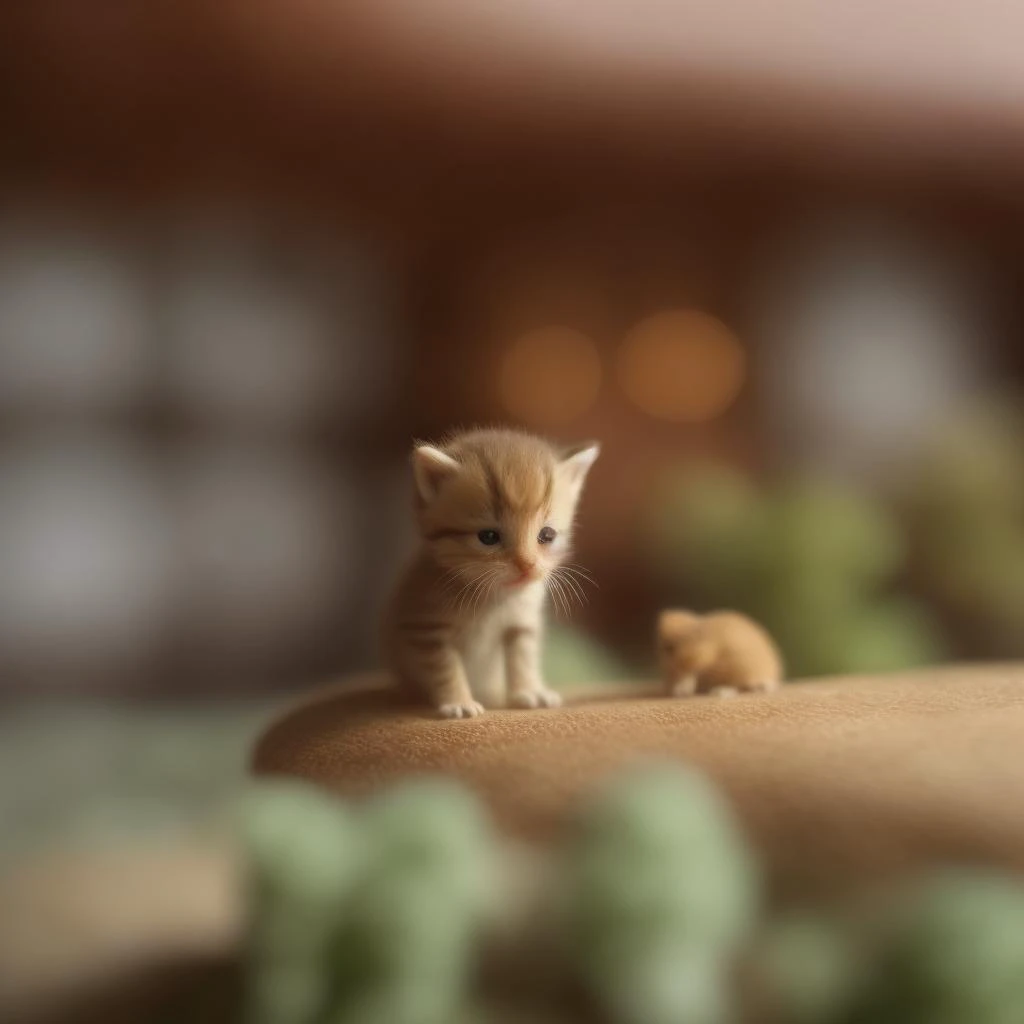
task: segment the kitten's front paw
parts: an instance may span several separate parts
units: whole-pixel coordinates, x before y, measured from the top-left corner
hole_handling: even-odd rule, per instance
[[[540,708],[552,708],[561,706],[562,698],[560,694],[546,687],[539,687],[535,689],[515,692],[510,695],[509,702],[510,707],[531,709]]]
[[[440,705],[438,708],[438,712],[441,717],[449,719],[474,718],[484,713],[484,709],[483,705],[475,701],[470,701],[466,703],[456,703]]]

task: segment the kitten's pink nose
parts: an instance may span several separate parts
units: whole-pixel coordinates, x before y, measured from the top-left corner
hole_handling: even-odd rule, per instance
[[[520,556],[516,556],[513,560],[513,564],[520,574],[519,578],[514,581],[516,583],[523,583],[528,582],[535,577],[537,564],[535,560]]]

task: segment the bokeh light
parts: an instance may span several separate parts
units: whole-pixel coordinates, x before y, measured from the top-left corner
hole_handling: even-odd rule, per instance
[[[620,384],[630,401],[643,411],[655,418],[678,422],[704,422],[722,414],[732,405],[741,390],[746,374],[745,353],[734,333],[718,319],[697,310],[671,310],[653,315],[641,321],[627,333],[620,350],[617,369]]]
[[[0,408],[5,412],[42,412],[47,415],[89,415],[123,411],[144,402],[151,381],[153,336],[147,318],[142,278],[132,261],[130,251],[100,234],[24,226],[20,230],[6,221],[0,229]]]
[[[840,217],[795,236],[791,244],[771,259],[771,276],[751,317],[765,341],[765,372],[759,385],[768,424],[790,456],[802,463],[879,480],[888,476],[900,477],[908,460],[916,459],[932,438],[976,392],[990,371],[991,325],[995,318],[977,266],[970,258],[928,235],[863,217]]]
[[[600,358],[594,343],[581,332],[567,327],[552,326],[532,330],[516,338],[504,355],[499,380],[500,398],[506,411],[525,422],[541,426],[556,426],[571,422],[592,407],[599,394],[602,372]]]
[[[301,425],[332,406],[337,345],[332,345],[332,325],[326,310],[305,296],[292,296],[261,281],[232,280],[229,275],[205,272],[203,268],[187,274],[170,302],[170,326],[175,344],[168,349],[170,383],[188,410],[201,420],[212,423],[285,426]]]
[[[0,454],[0,612],[0,651],[39,683],[83,683],[127,665],[145,664],[161,651],[174,600],[175,564],[171,543],[172,527],[157,460],[141,445],[104,431],[54,432],[8,445]]]
[[[301,640],[331,613],[343,610],[339,582],[350,562],[354,512],[353,497],[344,484],[344,473],[335,478],[321,462],[288,448],[278,450],[241,443],[209,442],[182,453],[177,491],[184,597],[192,637],[222,658],[239,662],[280,653]]]

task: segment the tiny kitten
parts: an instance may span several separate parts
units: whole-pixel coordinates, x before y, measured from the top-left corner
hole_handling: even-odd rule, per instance
[[[747,617],[735,612],[722,611],[702,615],[682,610],[667,610],[661,613],[658,622],[658,647],[662,676],[667,693],[674,696],[688,696],[701,692],[722,696],[730,696],[742,691],[770,691],[779,688],[783,675],[782,659],[774,642],[762,627]]]
[[[588,470],[598,456],[599,447],[592,443],[561,452],[544,440],[517,431],[488,429],[459,434],[436,446],[418,443],[411,454],[421,548],[401,578],[384,627],[390,664],[400,684],[431,703],[443,718],[475,717],[484,711],[480,698],[504,688],[507,705],[526,708],[559,706],[561,697],[545,685],[540,664],[544,603],[549,581],[556,590],[576,587],[561,565],[568,554],[575,511]]]

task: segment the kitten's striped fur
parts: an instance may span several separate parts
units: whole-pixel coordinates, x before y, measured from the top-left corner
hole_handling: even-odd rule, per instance
[[[544,603],[548,586],[565,602],[580,585],[565,565],[576,507],[586,475],[599,451],[592,443],[562,453],[543,439],[510,430],[479,430],[457,435],[438,445],[416,444],[412,456],[421,547],[400,581],[386,621],[386,640],[391,666],[400,683],[428,701],[445,718],[475,717],[503,689],[508,705],[531,708],[557,706],[561,700],[543,681],[540,665]],[[497,543],[487,530],[499,534]]]

